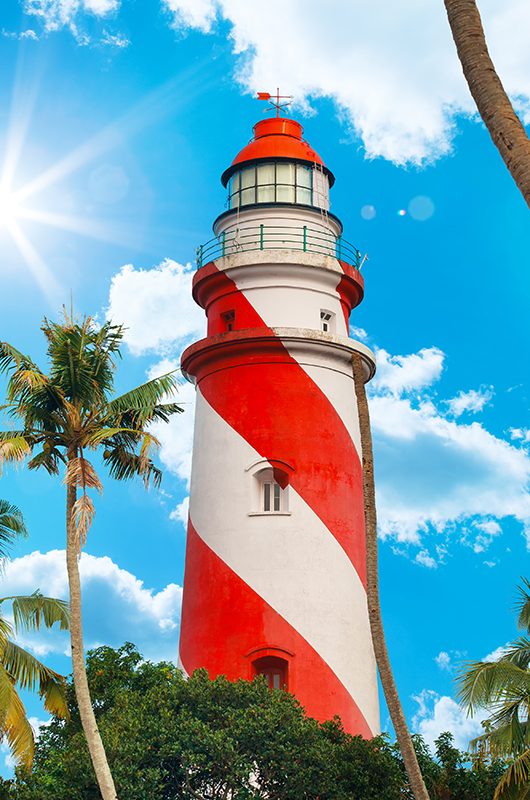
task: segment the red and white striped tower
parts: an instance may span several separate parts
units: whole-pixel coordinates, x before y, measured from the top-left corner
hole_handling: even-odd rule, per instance
[[[200,248],[192,296],[207,312],[208,336],[187,348],[182,357],[183,372],[197,384],[197,397],[180,649],[181,664],[188,674],[204,666],[212,677],[224,673],[230,680],[265,674],[273,687],[284,686],[294,693],[310,715],[322,721],[339,714],[347,731],[370,737],[379,731],[377,680],[366,603],[365,544],[359,426],[352,375],[352,353],[361,353],[367,381],[374,374],[375,359],[369,348],[349,337],[349,313],[364,297],[358,251],[343,240],[341,221],[329,211],[329,190],[335,179],[314,150],[303,139],[299,122],[279,116],[256,123],[253,140],[238,154],[221,179],[228,192],[228,208],[214,223],[215,239]]]

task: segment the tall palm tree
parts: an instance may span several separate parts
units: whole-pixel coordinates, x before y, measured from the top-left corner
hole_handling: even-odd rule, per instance
[[[480,15],[475,0],[444,0],[450,26],[464,74],[478,110],[500,154],[528,205],[530,206],[530,140],[509,99],[498,75],[488,50]]]
[[[39,630],[44,626],[49,629],[57,622],[62,630],[68,629],[68,605],[62,601],[45,597],[37,591],[31,596],[13,596],[0,598],[0,737],[5,738],[17,763],[31,768],[34,750],[34,734],[17,688],[38,691],[48,712],[67,719],[66,683],[64,677],[47,667],[13,640],[16,634]],[[8,548],[18,536],[28,535],[20,509],[0,498],[0,562],[4,562],[8,556]],[[11,608],[13,620],[9,621],[3,613],[4,604]]]
[[[54,476],[63,471],[66,488],[66,558],[70,599],[70,633],[74,682],[80,717],[100,791],[104,800],[117,800],[116,790],[93,710],[87,680],[83,642],[81,592],[78,560],[95,512],[90,490],[102,491],[102,484],[94,466],[86,457],[86,451],[98,451],[111,476],[120,480],[140,476],[146,485],[160,483],[161,473],[150,456],[160,444],[147,427],[155,420],[167,421],[182,408],[166,399],[176,389],[177,381],[173,372],[149,381],[117,397],[113,397],[115,362],[120,353],[123,328],[107,322],[98,328],[88,316],[79,322],[65,312],[64,321],[58,323],[44,320],[42,327],[47,343],[49,372],[45,373],[28,357],[6,343],[0,343],[0,371],[7,373],[7,407],[19,427],[15,430],[0,432],[0,459],[13,462],[28,458],[29,469],[42,468]]]
[[[388,708],[402,755],[410,786],[416,800],[429,800],[429,796],[425,785],[400,701],[392,671],[384,634],[379,597],[377,524],[375,492],[373,451],[369,412],[362,359],[359,353],[355,353],[352,360],[354,383],[358,409],[362,456],[366,546],[367,596],[369,619],[375,656]]]
[[[479,708],[489,709],[492,715],[484,722],[485,733],[472,741],[471,746],[477,752],[495,757],[507,757],[514,759],[501,779],[494,795],[494,800],[525,800],[530,797],[530,596],[530,582],[525,578],[519,590],[518,604],[518,625],[525,633],[505,648],[497,661],[481,661],[467,663],[458,678],[459,699],[471,715]]]

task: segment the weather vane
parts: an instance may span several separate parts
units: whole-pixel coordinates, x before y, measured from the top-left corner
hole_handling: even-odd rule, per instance
[[[258,92],[257,96],[259,100],[269,101],[270,107],[265,110],[267,111],[274,109],[276,110],[276,117],[280,117],[280,111],[290,105],[293,99],[293,96],[282,96],[279,92],[279,88],[277,88],[276,96],[266,92]],[[286,101],[288,102],[281,102]]]

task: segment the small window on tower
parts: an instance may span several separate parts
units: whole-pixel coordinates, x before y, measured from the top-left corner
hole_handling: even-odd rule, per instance
[[[320,313],[321,329],[324,332],[333,332],[334,315],[333,313],[322,309]]]
[[[256,677],[261,675],[265,677],[270,689],[288,689],[288,664],[286,660],[278,657],[269,656],[256,659],[253,663],[253,674]]]
[[[235,317],[235,313],[234,309],[229,311],[225,312],[221,315],[224,322],[226,331],[230,331],[234,330]]]
[[[265,512],[280,512],[282,509],[282,491],[280,485],[274,481],[264,481],[262,484],[263,497],[262,495],[262,510]]]

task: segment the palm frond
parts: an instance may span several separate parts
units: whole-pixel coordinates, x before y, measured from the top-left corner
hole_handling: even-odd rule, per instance
[[[503,775],[496,789],[494,796],[494,800],[527,800],[530,796],[530,748],[516,758]]]
[[[65,460],[61,453],[56,449],[45,450],[43,449],[28,461],[27,465],[30,470],[35,470],[43,467],[51,475],[57,475],[59,472],[59,461],[63,461]]]
[[[0,372],[6,372],[7,370],[20,368],[19,367],[24,364],[32,364],[31,359],[6,342],[0,342]]]
[[[468,710],[472,714],[478,708],[497,703],[510,691],[514,691],[521,695],[530,695],[530,673],[520,668],[514,663],[502,659],[496,662],[469,662],[457,679],[458,688],[457,692],[459,700]]]
[[[84,492],[76,501],[72,510],[74,524],[78,539],[77,544],[78,552],[84,546],[89,529],[95,515],[95,508],[92,499]]]
[[[123,328],[107,322],[97,329],[90,317],[85,317],[80,323],[70,318],[58,324],[45,319],[42,328],[48,342],[48,352],[51,362],[51,378],[61,389],[66,399],[73,403],[86,413],[95,407],[107,403],[107,395],[112,389],[114,377],[114,356],[119,354],[119,349],[123,334]]]
[[[177,371],[174,370],[170,372],[146,382],[120,396],[112,399],[106,407],[106,412],[110,415],[120,415],[132,412],[146,412],[159,404],[175,392],[180,382],[177,375]]]
[[[103,488],[100,480],[92,464],[83,456],[78,456],[68,460],[66,473],[64,481],[67,486],[77,486],[83,489],[94,489],[101,493]]]
[[[23,765],[28,768],[32,766],[34,751],[34,735],[23,704],[16,690],[13,680],[4,666],[0,657],[0,735],[6,739],[12,754],[18,764]]]
[[[10,601],[12,605],[15,629],[17,631],[25,630],[29,631],[38,630],[43,626],[49,629],[58,622],[61,630],[67,630],[69,626],[69,608],[68,603],[62,600],[46,597],[37,591],[27,596],[8,596],[0,598],[0,604]]]
[[[103,456],[104,463],[108,466],[111,476],[118,480],[123,480],[138,476],[142,477],[146,485],[152,483],[156,486],[160,485],[162,475],[161,470],[157,468],[151,460],[142,459],[139,455],[121,446],[118,446],[105,450]]]
[[[10,436],[3,436],[0,439],[0,469],[5,462],[19,462],[23,460],[31,453],[31,447],[25,435],[17,432]]]
[[[65,677],[49,668],[28,652],[10,640],[0,652],[0,659],[3,666],[11,677],[12,681],[22,689],[32,691],[38,691],[39,695],[43,700],[46,710],[62,718],[68,718],[69,712],[66,697],[66,682]]]
[[[120,427],[101,427],[89,432],[85,439],[85,446],[95,448],[100,445],[112,446],[126,441],[129,444],[134,447],[138,442],[142,441],[147,437],[152,442],[152,446],[156,448],[160,446],[160,442],[154,435],[139,428]]]
[[[28,533],[22,512],[17,506],[3,499],[0,499],[0,559],[5,558],[7,554],[4,549],[6,545],[10,545],[18,536],[27,537]]]
[[[520,628],[524,629],[530,633],[530,581],[526,578],[522,578],[523,584],[518,587],[518,596],[516,604],[516,609],[518,613],[518,619],[517,623]]]
[[[502,660],[509,661],[522,669],[527,670],[530,665],[530,637],[526,636],[521,636],[509,645],[506,648],[502,656]]]

